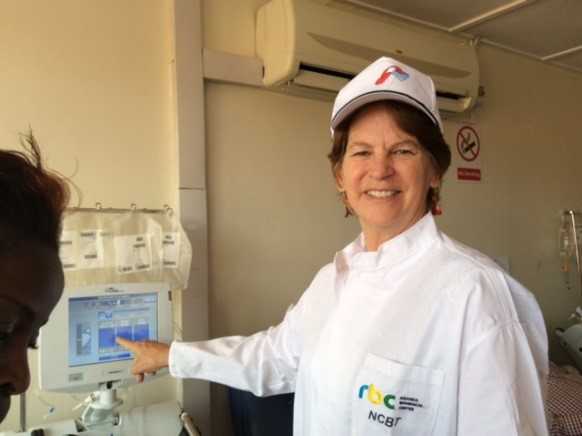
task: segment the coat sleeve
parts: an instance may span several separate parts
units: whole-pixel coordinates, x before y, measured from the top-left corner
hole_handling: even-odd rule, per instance
[[[226,337],[205,341],[189,343],[177,342],[171,344],[169,362],[170,373],[175,377],[204,379],[244,390],[250,391],[259,396],[266,396],[291,392],[295,390],[296,376],[306,336],[312,337],[316,334],[320,320],[324,313],[320,308],[327,307],[327,297],[332,294],[333,275],[329,266],[322,269],[294,307],[288,310],[282,322],[276,326],[247,337],[239,336]]]
[[[544,408],[545,386],[548,377],[543,370],[537,368],[528,344],[522,325],[518,323],[511,323],[499,327],[490,333],[470,351],[462,364],[459,398],[459,436],[501,435],[508,436],[544,436],[548,434]]]
[[[288,311],[283,321],[278,325],[247,337],[241,336],[231,336],[205,341],[188,343],[182,342],[173,342],[170,349],[169,366],[171,375],[182,378],[198,378],[227,385],[239,389],[250,391],[259,396],[265,396],[291,392],[295,390],[295,379],[301,351],[301,340],[299,327],[300,309],[295,307]]]

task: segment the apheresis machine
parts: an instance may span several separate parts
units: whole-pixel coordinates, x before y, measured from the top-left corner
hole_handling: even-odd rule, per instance
[[[66,393],[90,393],[79,421],[79,426],[88,429],[120,424],[116,408],[122,404],[116,394],[116,389],[135,383],[130,371],[134,354],[116,344],[116,336],[135,341],[144,341],[148,340],[168,342],[172,341],[172,323],[170,293],[167,283],[141,283],[92,286],[66,292],[51,317],[51,322],[41,329],[39,341],[39,381],[41,390]]]
[[[171,296],[168,283],[121,283],[71,289],[67,289],[51,316],[51,322],[41,329],[39,340],[39,386],[41,391],[76,395],[83,394],[87,398],[79,404],[78,418],[39,426],[34,429],[17,435],[52,436],[75,435],[83,436],[162,435],[199,435],[191,422],[181,420],[178,404],[166,403],[134,409],[122,414],[118,410],[122,403],[117,394],[117,389],[130,386],[136,382],[131,372],[134,354],[116,344],[116,338],[121,337],[134,341],[145,341],[149,340],[171,342],[173,334]],[[146,377],[146,382],[166,375],[168,370]]]
[[[134,355],[116,343],[118,337],[134,341],[159,341],[169,343],[175,337],[172,313],[171,289],[186,289],[191,264],[191,245],[178,220],[168,208],[158,210],[108,209],[98,207],[91,209],[69,209],[63,225],[60,254],[66,280],[65,290],[48,322],[40,331],[38,357],[39,400],[45,391],[70,395],[80,404],[73,411],[67,410],[65,414],[73,417],[64,421],[40,423],[37,416],[32,430],[7,435],[57,436],[69,435],[90,436],[159,436],[200,435],[176,401],[120,410],[123,401],[116,390],[136,384],[131,371]],[[27,417],[25,395],[21,399],[21,429],[30,428],[22,419]],[[145,383],[168,374],[166,370],[153,375],[146,375]]]

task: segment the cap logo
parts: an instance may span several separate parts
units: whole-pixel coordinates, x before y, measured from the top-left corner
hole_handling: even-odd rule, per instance
[[[409,74],[403,70],[398,66],[394,65],[385,69],[376,81],[375,84],[380,85],[384,84],[392,75],[401,81],[403,81],[409,78]]]

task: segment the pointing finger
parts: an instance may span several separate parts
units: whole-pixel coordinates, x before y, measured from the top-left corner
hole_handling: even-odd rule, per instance
[[[116,343],[130,350],[131,351],[137,351],[138,347],[138,344],[132,341],[130,341],[121,337],[116,337]]]

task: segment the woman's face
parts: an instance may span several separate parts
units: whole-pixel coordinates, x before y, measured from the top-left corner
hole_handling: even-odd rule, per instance
[[[439,186],[439,178],[429,155],[416,139],[399,128],[389,110],[381,105],[370,105],[353,120],[349,130],[346,152],[341,166],[336,175],[336,182],[339,189],[345,191],[349,206],[358,217],[365,237],[368,250],[375,251],[381,243],[403,232],[423,217],[426,212],[426,199],[429,188]]]
[[[40,326],[46,323],[52,310],[60,297],[63,287],[63,276],[60,262],[56,253],[36,243],[22,244],[16,249],[0,257],[0,422],[5,418],[10,406],[10,396],[24,392],[29,385],[30,377],[27,359],[27,349],[34,347]]]

